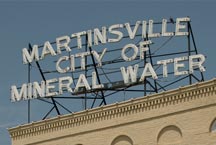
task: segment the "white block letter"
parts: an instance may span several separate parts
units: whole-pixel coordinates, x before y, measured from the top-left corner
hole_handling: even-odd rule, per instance
[[[57,55],[56,54],[52,46],[49,41],[46,41],[44,44],[43,51],[42,49],[41,59],[43,59],[46,55],[51,54],[53,56]]]
[[[23,64],[31,63],[33,60],[38,61],[39,60],[38,45],[34,45],[32,51],[31,50],[31,55],[29,54],[30,52],[26,49],[28,48],[23,48],[22,52],[23,58]]]
[[[131,82],[131,83],[135,83],[137,80],[137,74],[139,66],[140,65],[135,65],[134,68],[134,70],[132,66],[128,66],[127,68],[127,72],[125,69],[125,67],[121,67],[121,69],[120,67],[121,71],[123,78],[125,84],[127,84]]]
[[[176,58],[174,60],[174,75],[178,75],[176,76],[181,75],[188,74],[188,71],[179,71],[179,68],[184,68],[185,67],[184,63],[179,63],[179,61],[183,61],[188,60],[188,57],[186,56],[182,57]]]
[[[121,31],[115,30],[113,29],[123,28],[123,25],[121,24],[116,24],[109,27],[109,33],[116,35],[117,35],[117,38],[110,39],[109,37],[108,42],[117,42],[121,40],[123,36],[123,33]]]
[[[77,45],[78,49],[82,48],[82,42],[81,35],[85,35],[86,33],[86,31],[84,31],[82,32],[77,33],[70,35],[73,37],[77,37]]]
[[[190,18],[186,18],[188,17],[184,18],[177,18],[176,21],[176,26],[175,35],[178,36],[184,35],[188,35],[188,32],[182,32],[179,30],[183,29],[186,29],[186,24],[181,24],[181,22],[189,22],[190,20]]]
[[[105,48],[100,56],[96,51],[92,50],[94,51],[91,52],[94,56],[98,62],[98,65],[99,67],[102,66],[102,59],[107,49],[108,48]]]
[[[147,40],[149,41],[144,41],[140,42],[140,59],[144,59],[144,53],[149,50],[149,49],[148,45],[153,43],[150,41],[152,40]]]
[[[98,84],[97,86],[97,83],[96,78],[97,80],[96,76],[96,72],[92,72],[92,89],[99,89],[104,87],[104,85],[102,84]]]
[[[63,88],[66,88],[67,92],[73,93],[71,92],[73,92],[70,86],[71,86],[71,85],[73,81],[71,77],[62,77],[60,78],[59,79],[59,94],[63,94]],[[66,82],[68,83],[63,83]]]
[[[137,21],[135,27],[134,25],[134,29],[132,31],[130,24],[131,23],[125,23],[126,28],[128,32],[129,36],[130,39],[134,39],[135,36],[137,32],[138,28],[141,23],[141,21]]]
[[[23,84],[20,90],[20,94],[18,91],[17,87],[16,86],[12,86],[11,89],[11,100],[12,102],[19,101],[22,99],[26,100],[27,98],[27,84]]]
[[[95,28],[94,31],[94,45],[98,45],[99,40],[102,44],[106,44],[106,27],[102,27],[102,34],[98,28]]]
[[[69,60],[69,57],[67,56],[63,56],[59,58],[56,64],[56,70],[60,73],[65,73],[69,71],[70,69],[70,67],[67,67],[63,69],[60,67],[60,63],[63,61],[65,61]]]
[[[163,66],[163,77],[167,77],[168,75],[167,65],[168,63],[172,63],[173,61],[173,59],[166,59],[168,60],[163,60],[157,61],[157,64],[162,64]]]
[[[70,41],[70,37],[68,36],[64,36],[56,38],[57,52],[59,54],[61,54],[61,49],[64,48],[66,49],[66,51],[70,52],[71,50],[69,46]]]
[[[36,98],[37,98],[39,94],[40,97],[45,97],[45,81],[41,81],[41,85],[38,84],[38,82],[34,82],[33,85],[33,97]]]
[[[157,75],[152,66],[150,63],[146,63],[145,67],[141,76],[140,81],[139,79],[140,82],[144,81],[144,79],[148,76],[152,76],[153,79],[157,79],[158,78]]]
[[[194,72],[194,68],[198,67],[201,72],[204,72],[205,70],[205,69],[202,64],[205,62],[205,56],[201,54],[197,54],[199,55],[195,55],[189,56],[189,73],[191,74]],[[195,58],[197,61],[194,61]]]
[[[121,52],[121,54],[122,58],[126,61],[131,61],[135,59],[136,58],[138,53],[138,49],[136,45],[132,44],[128,44],[125,46],[124,47]],[[132,48],[134,52],[132,56],[130,57],[126,56],[125,52],[126,53],[125,51],[129,48]]]
[[[47,80],[46,83],[46,96],[54,96],[59,94],[55,91],[55,85],[50,85],[58,81],[55,77],[54,79]]]
[[[149,24],[148,35],[149,38],[156,37],[160,37],[160,33],[153,33],[153,22],[154,24],[153,20],[149,20]]]
[[[76,85],[74,92],[78,92],[80,87],[85,87],[86,90],[90,90],[91,89],[87,80],[84,74],[80,74],[79,78]]]
[[[167,32],[167,19],[163,19],[162,22],[162,36],[172,36],[175,34],[172,32]]]

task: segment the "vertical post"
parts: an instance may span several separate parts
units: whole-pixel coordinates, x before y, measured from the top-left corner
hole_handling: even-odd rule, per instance
[[[191,54],[191,50],[190,37],[190,22],[187,22],[188,34],[187,38],[188,42],[188,59]],[[192,76],[193,75],[189,74],[189,84],[192,84]]]
[[[146,91],[147,84],[146,86],[147,81],[146,80],[146,76],[144,79],[144,96],[148,95],[147,94]],[[144,69],[147,62],[146,57],[147,56],[145,52],[144,55]],[[146,41],[146,38],[145,39]]]
[[[198,54],[198,53],[195,41],[192,29],[190,22],[189,24],[189,28],[192,39],[194,48],[195,48],[195,53]],[[201,81],[204,81],[204,77],[203,72],[200,72],[201,76]]]
[[[89,54],[91,54],[91,58],[93,63],[95,72],[97,77],[98,83],[101,84],[100,79],[97,68],[96,69],[96,64],[92,53]],[[107,105],[104,94],[103,90],[100,91],[102,96],[103,101],[101,101],[105,104],[103,105]],[[89,48],[90,52],[92,52],[92,48],[90,46]],[[92,108],[95,102],[96,98],[95,98],[93,102],[92,106]],[[102,103],[101,104],[102,106]]]
[[[41,68],[39,63],[40,62],[36,61],[36,64],[39,71],[43,80],[46,82],[46,80]],[[53,97],[50,97],[55,109],[56,109],[57,114],[60,115],[61,115],[59,110]],[[33,51],[32,50],[32,47],[30,43],[29,44],[29,50]]]
[[[30,77],[31,71],[30,73],[31,69],[31,66],[29,61],[28,66],[28,83],[30,83],[31,79],[30,81],[31,77],[30,79],[31,75]],[[28,123],[30,123],[30,98],[28,101]],[[31,52],[30,47],[28,51],[30,52],[30,50]],[[29,97],[30,97],[30,96],[29,95]]]
[[[85,75],[87,79],[87,56],[84,57],[86,57],[85,60]],[[86,33],[86,39],[85,52],[87,52],[88,44],[88,37]],[[87,108],[87,94],[85,91],[85,99],[84,97],[85,101],[84,99],[85,103],[85,111]]]
[[[149,84],[152,88],[153,88],[156,93],[158,92],[156,80],[154,80],[154,87],[151,83],[150,85],[151,82],[147,81],[145,77],[144,82],[144,96],[148,95],[147,94],[147,88],[146,87],[148,82]],[[149,48],[149,52],[148,50],[149,56],[149,60],[152,66],[153,66],[152,55],[151,57],[151,52],[149,44],[147,44]],[[147,62],[147,53],[144,53],[144,69],[145,67],[145,66]],[[145,37],[144,41],[150,40],[148,38],[148,34],[146,34],[146,39]]]
[[[151,65],[153,66],[153,63],[151,53],[150,45],[148,44],[147,43],[149,50],[149,57]],[[158,93],[157,84],[155,79],[154,81],[154,90],[157,94]],[[146,34],[147,38],[146,40],[150,40],[148,38],[148,34],[147,36]]]

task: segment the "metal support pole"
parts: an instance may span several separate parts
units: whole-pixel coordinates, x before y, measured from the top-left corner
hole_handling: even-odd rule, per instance
[[[190,25],[189,27],[190,23],[191,22],[187,22],[188,32],[187,40],[188,42],[188,59],[191,54],[191,50],[190,37]],[[191,86],[192,82],[192,76],[193,75],[189,74],[189,83]]]
[[[30,72],[31,70],[31,66],[29,62],[28,65],[28,83],[30,83],[31,79],[30,81],[31,77],[30,75],[32,73]],[[30,123],[30,99],[28,99],[28,123]],[[30,47],[28,51],[30,52],[30,50],[31,52]],[[29,95],[29,97],[30,97],[30,96]]]
[[[196,45],[195,40],[192,29],[190,22],[188,25],[190,29],[189,28],[191,35],[192,39],[194,48],[195,49],[195,53],[198,54],[197,48]],[[201,81],[204,81],[204,76],[202,72],[200,72],[201,77]]]
[[[147,85],[146,76],[144,79],[144,96],[148,95],[147,94],[146,89],[147,91],[146,87],[147,87],[146,83]],[[146,57],[146,53],[144,53],[144,69],[145,67],[147,62]],[[145,40],[146,40],[146,39],[145,38]]]
[[[87,108],[87,94],[85,91],[85,96],[84,100],[85,106],[84,107],[86,111]],[[87,79],[87,57],[85,56],[86,57],[85,60],[85,75]],[[88,43],[88,37],[86,34],[86,40],[85,51],[87,52],[88,45],[87,41]]]
[[[38,61],[36,61],[36,64],[38,68],[42,78],[46,83],[46,81],[45,77],[42,71]],[[51,100],[53,104],[55,109],[56,109],[57,114],[60,115],[60,112],[53,97],[51,97]],[[32,47],[30,43],[29,42],[29,47],[32,52]]]
[[[99,77],[98,70],[97,70],[95,61],[92,53],[91,52],[91,56],[94,67],[97,78],[99,84],[101,84],[100,78]],[[103,101],[102,101],[104,104],[105,106],[107,104],[105,99],[103,90],[101,90],[101,93]],[[89,47],[90,52],[93,50],[91,49],[93,48]],[[96,97],[95,98],[96,100]],[[95,102],[95,101],[94,100],[94,102]]]
[[[149,56],[150,62],[152,66],[154,65],[152,59],[150,47],[149,43],[148,45],[149,49]],[[157,84],[155,79],[154,81],[154,87],[155,85],[154,90],[157,94],[158,93]],[[147,36],[147,40],[150,40],[148,38],[148,34]]]

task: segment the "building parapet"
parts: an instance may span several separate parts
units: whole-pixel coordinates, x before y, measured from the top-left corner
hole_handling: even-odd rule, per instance
[[[56,131],[83,125],[89,123],[87,124],[92,124],[92,123],[119,117],[124,116],[128,116],[132,113],[136,113],[148,111],[155,109],[162,108],[166,107],[170,105],[179,104],[184,102],[188,102],[199,98],[206,97],[211,95],[216,94],[216,79],[209,80],[211,81],[202,82],[172,90],[146,96],[118,103],[108,105],[99,107],[92,109],[82,111],[70,114],[58,116],[53,118],[47,119],[41,121],[35,122],[29,123],[31,124],[22,125],[9,129],[10,135],[13,140],[21,139],[27,137],[47,133],[51,131]]]

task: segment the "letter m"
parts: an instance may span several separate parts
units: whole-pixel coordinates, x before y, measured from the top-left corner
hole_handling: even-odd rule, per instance
[[[23,84],[20,90],[20,94],[18,91],[17,87],[15,86],[11,86],[11,100],[12,102],[19,101],[22,99],[26,100],[27,98],[27,84]]]
[[[33,60],[38,61],[39,60],[38,47],[37,45],[34,45],[32,51],[31,52],[26,49],[28,48],[23,48],[22,52],[23,58],[23,64],[31,63]]]

